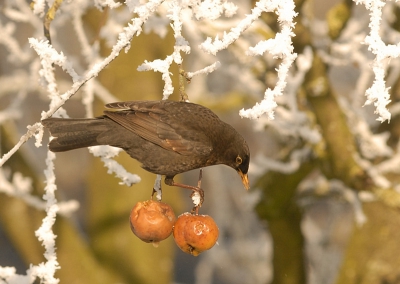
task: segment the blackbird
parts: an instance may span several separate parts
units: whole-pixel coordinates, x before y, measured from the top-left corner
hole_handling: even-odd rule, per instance
[[[220,164],[224,164],[236,170],[240,176],[245,188],[249,189],[248,171],[250,156],[248,145],[241,135],[230,125],[220,120],[216,114],[206,107],[193,103],[162,100],[164,101],[132,101],[111,103],[106,105],[109,110],[104,111],[104,115],[96,118],[69,119],[59,118],[50,118],[42,120],[42,124],[48,129],[54,138],[49,144],[49,149],[54,152],[59,152],[99,145],[108,145],[121,148],[127,152],[131,157],[139,161],[144,169],[154,174],[165,175],[165,184],[173,186],[178,186],[195,190],[197,189],[191,186],[175,183],[173,179],[175,175],[194,169]]]

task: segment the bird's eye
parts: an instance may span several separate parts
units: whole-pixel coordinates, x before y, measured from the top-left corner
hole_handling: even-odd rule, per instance
[[[242,158],[239,156],[237,156],[236,159],[236,164],[240,165],[242,162]]]

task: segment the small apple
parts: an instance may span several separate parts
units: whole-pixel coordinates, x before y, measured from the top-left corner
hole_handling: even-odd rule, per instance
[[[173,235],[176,243],[181,250],[194,256],[198,256],[202,252],[210,249],[214,246],[218,239],[219,234],[219,230],[213,218],[207,215],[194,215],[190,213],[184,213],[178,217],[173,229]]]
[[[134,206],[130,214],[130,226],[133,233],[140,239],[145,242],[158,244],[157,243],[165,239],[171,235],[176,218],[173,210],[171,206],[165,203],[151,200],[146,200],[148,201],[139,202]]]

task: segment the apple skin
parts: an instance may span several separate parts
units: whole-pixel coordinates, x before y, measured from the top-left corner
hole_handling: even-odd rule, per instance
[[[174,239],[177,245],[181,250],[194,256],[197,256],[204,251],[211,249],[216,243],[218,239],[219,233],[218,227],[213,218],[208,215],[194,215],[190,213],[185,213],[180,215],[175,223],[174,227],[173,232]]]
[[[133,233],[144,242],[156,244],[170,236],[172,232],[176,217],[171,206],[165,203],[151,200],[146,200],[148,201],[139,202],[134,206],[130,214],[130,226]]]

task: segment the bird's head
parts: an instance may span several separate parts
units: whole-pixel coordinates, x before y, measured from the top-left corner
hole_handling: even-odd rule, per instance
[[[250,160],[250,154],[248,146],[245,141],[241,139],[241,143],[233,143],[231,147],[227,147],[226,157],[229,157],[229,162],[226,164],[236,170],[240,176],[243,184],[246,190],[250,188],[248,176],[248,171]]]
[[[242,180],[242,182],[246,190],[249,190],[250,187],[249,182],[248,176],[248,172],[250,157],[249,155],[244,155],[243,157],[239,155],[238,155],[235,160],[235,165],[234,169],[237,171],[240,176]]]

